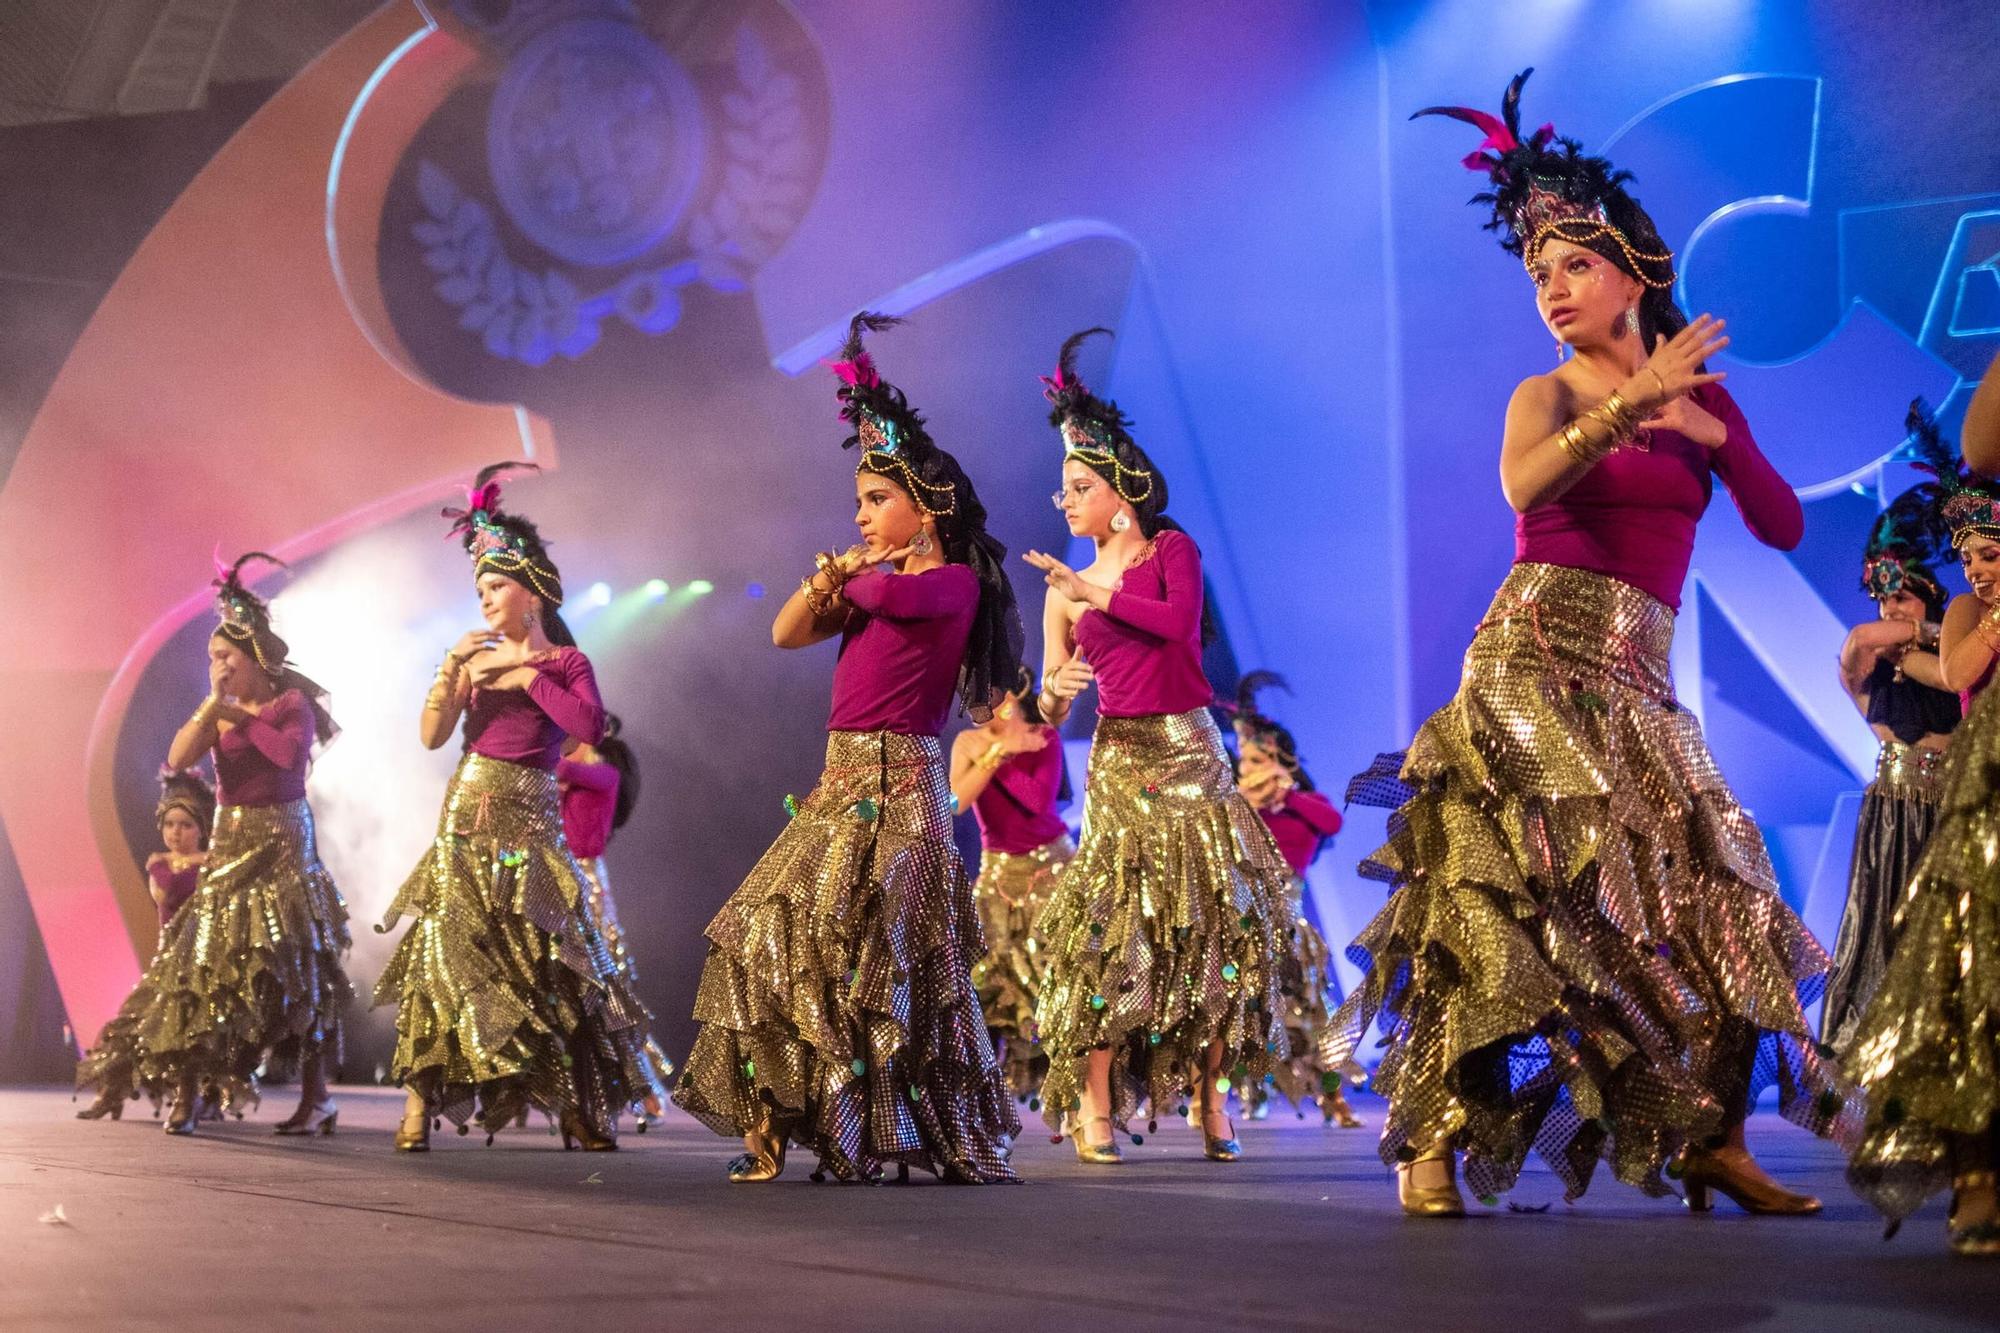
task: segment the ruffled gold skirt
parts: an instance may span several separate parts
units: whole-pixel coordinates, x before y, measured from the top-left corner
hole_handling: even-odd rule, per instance
[[[603,857],[579,859],[587,890],[586,901],[590,916],[611,960],[613,971],[643,1014],[639,1025],[640,1055],[637,1072],[641,1080],[631,1088],[634,1106],[641,1106],[649,1096],[664,1104],[674,1067],[651,1034],[655,1018],[638,997],[636,974],[610,890]]]
[[[1019,1101],[1035,1096],[1047,1066],[1038,1046],[1035,1016],[1049,959],[1046,943],[1035,924],[1064,866],[1075,855],[1075,843],[1066,834],[1024,854],[984,851],[974,889],[984,927],[987,951],[972,970],[972,979],[1008,1085]]]
[[[1081,840],[1038,924],[1051,952],[1038,1019],[1042,1050],[1050,1065],[1041,1096],[1043,1118],[1059,1132],[1079,1103],[1086,1060],[1093,1049],[1112,1050],[1112,1121],[1122,1128],[1148,1103],[1154,1116],[1183,1098],[1209,1046],[1224,1045],[1223,1083],[1248,1089],[1289,1057],[1280,990],[1290,871],[1264,823],[1235,789],[1233,769],[1210,713],[1203,709],[1173,715],[1098,719],[1089,762]]]
[[[1307,886],[1296,874],[1287,883],[1287,900],[1291,915],[1280,976],[1282,1015],[1290,1051],[1289,1058],[1276,1064],[1261,1085],[1251,1086],[1244,1101],[1253,1108],[1262,1105],[1274,1094],[1289,1100],[1303,1118],[1306,1106],[1317,1105],[1326,1119],[1333,1120],[1332,1099],[1342,1093],[1343,1076],[1360,1083],[1366,1075],[1352,1059],[1340,1069],[1323,1067],[1320,1058],[1320,1038],[1329,1020],[1328,997],[1338,995],[1331,968],[1331,954],[1323,936],[1305,914],[1303,897]]]
[[[318,856],[312,815],[305,800],[270,806],[226,806],[217,810],[208,857],[195,893],[170,920],[141,979],[79,1066],[77,1088],[167,1098],[183,1080],[222,1092],[225,1104],[240,1109],[256,1102],[256,1070],[267,1060],[292,1062],[317,1047],[336,1065],[341,1052],[342,1010],[352,992],[340,961],[349,944],[346,907]]]
[[[970,884],[950,838],[951,796],[937,738],[832,731],[821,781],[705,931],[710,945],[694,1008],[701,1028],[673,1094],[676,1103],[721,1135],[738,1136],[769,1122],[841,1180],[873,1180],[888,1166],[913,1167],[969,1184],[1013,1181],[1006,1155],[1020,1125],[993,1054],[969,972],[984,948]]]
[[[1864,1011],[1885,974],[1894,939],[1892,920],[1937,820],[1945,752],[1885,741],[1878,756],[1877,776],[1866,789],[1857,820],[1848,889],[1825,993],[1820,1028],[1822,1041],[1839,1054],[1848,1051]]]
[[[1671,1193],[1660,1173],[1677,1149],[1720,1132],[1775,1080],[1783,1114],[1819,1134],[1852,1136],[1856,1107],[1814,1046],[1801,1007],[1815,999],[1829,959],[1780,897],[1762,838],[1719,774],[1694,718],[1674,701],[1668,662],[1674,614],[1661,602],[1610,577],[1562,567],[1521,563],[1509,574],[1467,651],[1459,693],[1424,724],[1400,768],[1404,801],[1391,822],[1391,840],[1366,863],[1391,875],[1396,891],[1349,952],[1368,974],[1329,1024],[1322,1058],[1337,1066],[1379,1016],[1386,1050],[1372,1082],[1390,1102],[1381,1151],[1392,1162],[1442,1143],[1465,1151],[1467,1182],[1484,1198],[1510,1188],[1531,1148],[1580,1196],[1601,1158],[1619,1179],[1655,1195]]]
[[[555,776],[538,769],[467,752],[447,788],[437,836],[392,903],[378,929],[386,931],[401,917],[413,918],[374,989],[376,1006],[396,1004],[397,1043],[391,1066],[392,1078],[423,1094],[433,1110],[462,1126],[477,1113],[488,1127],[505,1123],[530,1105],[556,1118],[575,1109],[592,1125],[609,1126],[644,1084],[642,1008],[619,976],[588,908],[588,883],[562,832]]]
[[[1846,1069],[1867,1092],[1867,1129],[1847,1173],[1853,1189],[1885,1215],[1898,1221],[1951,1183],[1953,1138],[1991,1134],[2000,1111],[2000,689],[1988,689],[1956,732],[1947,757],[1937,824],[1894,913],[1894,945],[1885,972],[1847,1050]]]

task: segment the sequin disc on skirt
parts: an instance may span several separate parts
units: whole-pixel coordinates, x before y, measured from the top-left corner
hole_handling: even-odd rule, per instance
[[[449,783],[435,839],[393,901],[378,930],[389,930],[401,916],[413,918],[375,986],[375,1004],[397,1006],[393,1079],[423,1094],[433,1111],[463,1126],[477,1113],[488,1127],[504,1124],[529,1105],[557,1118],[574,1109],[592,1125],[609,1126],[644,1084],[641,1017],[644,1011],[617,973],[589,912],[587,880],[562,831],[555,776],[540,769],[467,752]]]
[[[1050,955],[1035,924],[1062,870],[1076,852],[1074,842],[1065,834],[1034,850],[1020,853],[984,852],[974,890],[985,930],[986,950],[971,976],[1008,1085],[1019,1101],[1029,1100],[1038,1090],[1047,1066],[1038,1044],[1035,1016]]]
[[[881,732],[831,732],[820,782],[707,928],[710,949],[697,994],[695,1015],[701,1027],[673,1095],[676,1103],[721,1135],[738,1136],[767,1124],[817,1155],[821,1167],[844,1181],[875,1179],[888,1166],[919,1169],[966,1184],[1014,1181],[1006,1156],[1020,1125],[995,1059],[969,972],[984,948],[971,885],[950,838],[951,797],[938,740]]]
[[[1847,895],[1826,987],[1821,1019],[1821,1040],[1837,1053],[1846,1052],[1866,1008],[1886,970],[1893,940],[1892,919],[1936,821],[1945,753],[1891,741],[1884,744],[1878,757],[1877,776],[1865,791],[1857,819]]]
[[[1372,1083],[1390,1102],[1381,1145],[1384,1161],[1401,1161],[1441,1143],[1464,1150],[1466,1182],[1483,1198],[1511,1188],[1530,1149],[1551,1165],[1573,1198],[1583,1194],[1599,1159],[1621,1180],[1657,1196],[1671,1193],[1660,1173],[1681,1146],[1717,1135],[1770,1081],[1778,1084],[1782,1114],[1818,1134],[1852,1137],[1859,1107],[1815,1047],[1801,1008],[1816,999],[1829,959],[1780,896],[1761,836],[1718,772],[1695,719],[1674,700],[1668,661],[1674,615],[1662,602],[1607,576],[1563,567],[1520,563],[1507,577],[1467,651],[1459,693],[1420,728],[1394,782],[1379,765],[1350,788],[1350,799],[1396,806],[1388,843],[1363,865],[1396,883],[1389,901],[1348,952],[1367,975],[1328,1025],[1324,1057],[1347,1060],[1378,1016],[1386,1048]]]
[[[1154,1117],[1184,1101],[1195,1069],[1215,1042],[1224,1048],[1220,1090],[1260,1083],[1290,1054],[1280,1010],[1289,869],[1266,825],[1235,788],[1234,771],[1210,712],[1202,709],[1174,715],[1099,718],[1090,754],[1080,843],[1038,925],[1052,954],[1038,1018],[1041,1047],[1050,1064],[1041,1097],[1043,1118],[1059,1132],[1080,1103],[1086,1061],[1094,1048],[1112,1051],[1111,1120],[1121,1129],[1148,1104]]]
[[[290,1062],[317,1046],[335,1066],[341,1053],[342,1011],[352,993],[340,959],[349,946],[346,907],[318,855],[312,813],[303,799],[271,806],[224,806],[217,810],[206,863],[194,893],[164,928],[145,973],[78,1067],[77,1089],[171,1097],[181,1082],[221,1091],[226,1105],[241,1109],[256,1102],[256,1071],[267,1059]]]
[[[651,1034],[656,1021],[650,1009],[638,997],[636,970],[629,952],[610,887],[603,856],[579,860],[587,888],[586,900],[591,919],[606,949],[614,971],[641,1012],[638,1035],[640,1058],[635,1072],[640,1080],[629,1087],[634,1107],[641,1107],[649,1096],[663,1104],[668,1096],[668,1085],[675,1067]]]
[[[1900,1220],[1952,1182],[1952,1139],[1995,1133],[2000,1107],[2000,688],[1989,688],[1957,730],[1947,756],[1937,823],[1895,912],[1894,946],[1885,972],[1847,1050],[1846,1069],[1867,1091],[1867,1126],[1847,1173],[1851,1187],[1885,1216]]]

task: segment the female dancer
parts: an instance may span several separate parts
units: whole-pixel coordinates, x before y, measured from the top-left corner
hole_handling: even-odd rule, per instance
[[[394,1140],[398,1151],[427,1151],[434,1117],[451,1118],[464,1133],[475,1109],[489,1136],[532,1104],[556,1120],[566,1149],[579,1141],[587,1152],[615,1150],[617,1114],[644,1084],[640,1007],[590,921],[588,880],[563,834],[555,771],[565,735],[596,743],[605,725],[593,672],[561,617],[561,579],[533,522],[500,509],[499,474],[527,464],[499,464],[481,470],[462,511],[445,511],[470,558],[485,627],[462,635],[442,661],[419,718],[425,747],[440,748],[463,723],[464,752],[445,794],[437,836],[377,927],[387,931],[401,915],[413,918],[376,987],[374,1003],[398,1005],[393,1076],[407,1088],[405,1114]]]
[[[957,460],[936,445],[901,391],[879,377],[861,337],[900,322],[865,312],[854,319],[838,360],[840,412],[861,452],[855,482],[861,544],[840,555],[824,554],[775,618],[773,642],[794,650],[840,636],[824,774],[793,819],[706,929],[710,947],[695,1006],[701,1027],[673,1100],[722,1136],[741,1136],[746,1151],[728,1167],[732,1183],[765,1182],[781,1174],[789,1141],[807,1148],[841,1181],[873,1180],[892,1162],[904,1178],[911,1165],[963,1184],[1013,1181],[1007,1142],[1020,1128],[984,1028],[969,969],[983,951],[972,890],[950,839],[951,798],[939,738],[954,690],[976,721],[984,721],[1020,662],[1021,631],[999,544],[985,530],[985,511]]]
[[[1314,1099],[1327,1122],[1357,1129],[1362,1123],[1345,1100],[1340,1070],[1322,1068],[1318,1062],[1319,1034],[1327,1022],[1327,999],[1339,1000],[1337,986],[1331,973],[1327,946],[1314,918],[1303,877],[1308,866],[1342,825],[1341,814],[1304,771],[1292,734],[1258,707],[1257,696],[1267,688],[1289,689],[1282,677],[1269,671],[1251,671],[1239,680],[1233,724],[1238,743],[1237,781],[1242,794],[1264,820],[1292,872],[1288,885],[1288,947],[1280,974],[1291,1057],[1275,1070],[1271,1085],[1297,1108]],[[1254,1118],[1261,1118],[1268,1104],[1269,1089],[1261,1084],[1249,1089],[1245,1101]]]
[[[1871,532],[1864,563],[1863,588],[1880,604],[1881,619],[1854,627],[1839,657],[1842,682],[1881,742],[1876,776],[1865,793],[1856,832],[1849,888],[1824,1001],[1820,1037],[1837,1052],[1844,1052],[1886,966],[1892,943],[1891,916],[1935,822],[1944,753],[1961,713],[1958,697],[1943,687],[1942,666],[1936,651],[1946,597],[1931,566],[1937,541],[1936,486],[1927,484],[1906,492],[1885,510]]]
[[[339,1061],[342,1008],[350,992],[339,958],[349,945],[345,906],[320,860],[304,786],[313,746],[336,734],[320,688],[287,663],[288,646],[272,629],[267,606],[241,582],[249,561],[281,562],[255,551],[218,570],[216,605],[221,620],[209,641],[210,695],[172,740],[167,763],[182,769],[213,752],[220,806],[194,895],[171,920],[147,971],[78,1070],[78,1087],[96,1086],[101,1094],[86,1115],[100,1116],[140,1088],[173,1098],[165,1131],[191,1135],[199,1113],[197,1090],[213,1086],[232,1107],[255,1101],[256,1071],[268,1058],[299,1059],[301,1099],[296,1112],[275,1128],[279,1134],[332,1133],[338,1111],[328,1093],[328,1065]]]
[[[206,856],[216,808],[215,792],[198,771],[164,768],[160,774],[161,794],[156,810],[156,822],[165,850],[151,854],[146,866],[151,896],[155,904],[162,932],[195,891]]]
[[[987,724],[960,732],[953,742],[949,774],[956,809],[973,810],[981,835],[981,862],[974,888],[986,933],[986,952],[971,974],[999,1061],[1016,1099],[1040,1108],[1034,1097],[1047,1066],[1036,1039],[1035,1015],[1047,962],[1047,944],[1035,924],[1060,871],[1076,851],[1059,811],[1070,796],[1059,732],[1045,723],[1036,704],[1033,674],[1021,667],[1014,690],[1003,699]]]
[[[1704,1210],[1717,1189],[1753,1212],[1814,1212],[1818,1201],[1779,1188],[1748,1155],[1742,1131],[1759,1079],[1778,1067],[1786,1116],[1830,1133],[1846,1105],[1806,1028],[1800,990],[1826,970],[1827,958],[1780,897],[1762,838],[1717,771],[1695,719],[1674,700],[1667,659],[1675,614],[1697,524],[1719,475],[1758,539],[1787,550],[1803,535],[1800,503],[1756,448],[1742,414],[1704,362],[1729,342],[1708,315],[1689,323],[1671,301],[1672,258],[1612,167],[1546,129],[1518,138],[1520,75],[1508,89],[1501,118],[1465,109],[1432,109],[1481,126],[1492,149],[1466,161],[1491,173],[1494,222],[1531,277],[1539,313],[1572,359],[1519,385],[1510,404],[1501,458],[1502,489],[1517,512],[1517,561],[1470,645],[1458,695],[1422,727],[1400,772],[1408,787],[1391,842],[1373,858],[1395,872],[1397,889],[1357,942],[1373,966],[1333,1021],[1324,1056],[1349,1058],[1371,1019],[1386,1013],[1387,1050],[1373,1082],[1391,1101],[1382,1146],[1409,1214],[1461,1216],[1454,1153],[1482,1198],[1510,1188],[1531,1145],[1579,1196],[1601,1156],[1619,1179],[1664,1196],[1661,1172],[1675,1158],[1691,1209]]]
[[[1911,431],[1941,485],[1940,509],[1973,591],[1954,598],[1944,616],[1940,647],[1945,684],[1958,691],[1969,712],[1947,757],[1935,829],[1894,913],[1895,946],[1879,985],[1846,1050],[1846,1068],[1868,1092],[1867,1131],[1848,1168],[1851,1187],[1890,1219],[1890,1234],[1929,1196],[1949,1186],[1953,1198],[1946,1228],[1951,1249],[1964,1255],[2000,1256],[2000,1205],[1994,1168],[2000,1163],[2000,876],[1995,875],[1992,849],[2000,838],[2000,714],[2000,691],[1989,689],[2000,654],[2000,486],[1962,471],[1920,404],[1912,409]],[[2000,473],[2000,413],[1982,419],[1968,413],[1967,455]],[[1979,394],[1996,390],[2000,377],[1990,369]],[[1990,436],[1971,433],[1990,420]]]
[[[1081,842],[1040,921],[1051,955],[1038,1021],[1049,1069],[1040,1100],[1052,1129],[1074,1124],[1079,1160],[1100,1165],[1121,1160],[1114,1135],[1147,1100],[1154,1110],[1189,1091],[1208,1159],[1231,1162],[1242,1152],[1224,1108],[1229,1087],[1249,1088],[1289,1055],[1279,1008],[1288,869],[1269,831],[1239,794],[1209,706],[1214,695],[1201,666],[1205,619],[1201,556],[1193,540],[1166,516],[1167,482],[1129,434],[1129,421],[1114,403],[1095,397],[1076,374],[1075,353],[1094,328],[1065,341],[1055,375],[1044,380],[1064,448],[1063,489],[1056,498],[1072,534],[1092,540],[1096,558],[1080,572],[1039,551],[1024,557],[1045,574],[1043,715],[1059,726],[1083,688],[1097,682],[1099,718],[1090,754]]]
[[[636,975],[611,893],[603,855],[613,832],[626,824],[638,799],[639,779],[634,752],[619,735],[622,725],[618,716],[606,713],[603,736],[594,746],[574,736],[565,737],[562,758],[556,766],[564,833],[582,869],[588,886],[587,903],[593,925],[610,957],[613,969],[637,1001]],[[653,1018],[646,1009],[640,1027],[643,1083],[633,1089],[641,1111],[635,1123],[641,1133],[661,1114],[673,1066],[650,1034]]]

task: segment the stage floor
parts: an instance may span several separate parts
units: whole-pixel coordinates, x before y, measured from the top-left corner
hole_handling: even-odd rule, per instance
[[[1583,1205],[1568,1208],[1545,1172],[1524,1179],[1516,1204],[1555,1203],[1545,1214],[1483,1209],[1461,1223],[1402,1219],[1368,1130],[1340,1131],[1284,1118],[1238,1126],[1248,1156],[1234,1165],[1204,1163],[1193,1132],[1166,1124],[1118,1168],[1085,1168],[1031,1127],[1017,1153],[1025,1187],[815,1187],[803,1160],[771,1187],[730,1187],[721,1173],[734,1148],[679,1115],[606,1155],[565,1154],[541,1128],[504,1135],[494,1147],[444,1133],[428,1156],[396,1156],[388,1144],[401,1096],[391,1089],[342,1088],[339,1135],[305,1142],[270,1135],[290,1099],[277,1088],[262,1118],[209,1128],[190,1141],[165,1137],[142,1102],[121,1122],[77,1123],[66,1091],[0,1089],[0,1329],[328,1327],[341,1329],[664,1328],[1184,1328],[1450,1329],[1533,1326],[1540,1330],[1896,1329],[1898,1333],[1994,1327],[2000,1320],[2000,1263],[1951,1260],[1941,1245],[1941,1203],[1884,1245],[1878,1221],[1842,1187],[1838,1153],[1772,1117],[1758,1118],[1752,1140],[1779,1176],[1828,1200],[1818,1219],[1749,1219],[1725,1202],[1704,1218],[1601,1179]],[[1373,1124],[1381,1103],[1361,1096],[1356,1106]]]

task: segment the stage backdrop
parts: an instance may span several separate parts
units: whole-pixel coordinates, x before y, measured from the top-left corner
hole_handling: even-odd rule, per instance
[[[1990,6],[1670,0],[1635,4],[1316,3],[922,6],[881,0],[414,5],[389,3],[284,86],[215,86],[199,110],[0,131],[5,244],[0,438],[10,539],[42,578],[6,605],[65,651],[19,636],[2,734],[0,1021],[17,1053],[59,1044],[50,975],[79,1026],[101,1021],[151,944],[135,868],[152,845],[150,775],[200,689],[207,548],[276,545],[297,567],[265,584],[300,664],[331,686],[346,734],[323,755],[311,786],[327,855],[356,914],[356,979],[371,984],[390,941],[369,929],[428,839],[451,756],[418,749],[413,718],[436,655],[477,618],[466,567],[435,511],[481,458],[535,458],[548,470],[508,494],[554,541],[578,634],[640,755],[644,793],[608,859],[643,984],[671,1051],[685,1050],[703,926],[815,776],[833,650],[772,650],[768,618],[817,550],[847,540],[851,474],[823,360],[849,312],[870,305],[910,316],[873,350],[972,472],[1010,547],[1060,547],[1056,448],[1035,384],[1067,331],[1100,322],[1118,331],[1084,365],[1132,410],[1205,554],[1228,641],[1210,664],[1220,686],[1254,665],[1283,671],[1295,693],[1274,698],[1321,785],[1335,787],[1442,701],[1512,542],[1495,472],[1500,417],[1513,383],[1553,360],[1521,270],[1478,229],[1464,126],[1404,117],[1438,101],[1488,106],[1530,64],[1527,114],[1614,154],[1683,256],[1685,300],[1733,321],[1732,384],[1780,468],[1811,495],[1807,544],[1791,558],[1749,549],[1724,501],[1705,529],[1680,670],[1728,773],[1771,832],[1790,896],[1808,899],[1839,795],[1857,786],[1867,740],[1832,686],[1842,627],[1863,614],[1856,556],[1908,398],[1922,391],[1955,413],[2000,330],[2000,140],[1988,116],[2000,41]],[[1351,936],[1381,896],[1351,872],[1381,823],[1362,815],[1313,873],[1329,936]],[[198,324],[164,295],[146,252],[169,233],[207,280]],[[64,548],[47,508],[65,495],[97,542],[123,544],[119,563]],[[357,1023],[347,1073],[372,1076],[384,1048],[382,1015]],[[120,386],[115,423],[62,384],[90,372]],[[308,237],[283,275],[238,262],[274,237]],[[233,170],[240,184],[194,226],[187,215]],[[149,408],[172,426],[167,467],[146,428]],[[295,164],[292,173],[245,173],[252,150]],[[1017,580],[1032,627],[1040,584]]]

